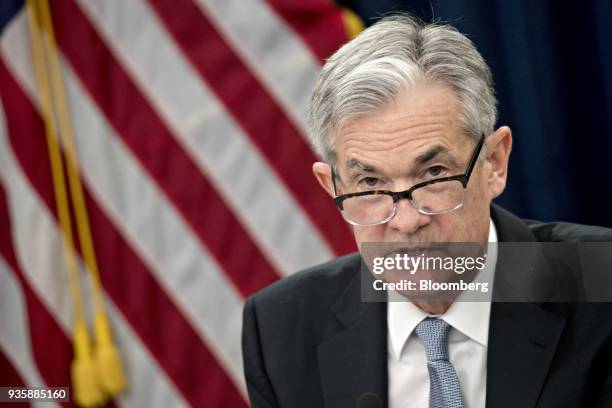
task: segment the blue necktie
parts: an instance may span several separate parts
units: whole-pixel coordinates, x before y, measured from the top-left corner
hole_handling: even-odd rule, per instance
[[[429,408],[464,408],[459,380],[455,371],[449,359],[448,344],[448,334],[451,327],[442,319],[428,317],[419,323],[415,330],[425,348],[427,359],[427,364],[430,381],[430,397]]]

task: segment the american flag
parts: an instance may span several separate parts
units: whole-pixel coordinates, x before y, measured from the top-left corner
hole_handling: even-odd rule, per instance
[[[315,158],[306,138],[306,113],[310,94],[323,60],[348,39],[352,19],[347,12],[328,0],[53,0],[49,1],[66,97],[77,148],[79,168],[111,331],[120,352],[128,386],[110,405],[133,407],[248,407],[242,368],[240,344],[242,305],[246,296],[289,274],[355,249],[349,230],[310,172]],[[65,265],[40,96],[36,80],[28,13],[21,3],[0,33],[0,386],[71,386],[70,367],[73,355],[73,315],[69,276]],[[87,317],[91,324],[91,283],[77,244],[79,268]]]

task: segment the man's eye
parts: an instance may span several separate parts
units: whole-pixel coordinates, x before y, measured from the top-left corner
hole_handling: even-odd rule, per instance
[[[361,179],[359,183],[366,186],[371,187],[372,187],[376,186],[379,181],[379,179],[375,177],[365,177]]]
[[[441,175],[444,170],[444,167],[440,166],[433,166],[427,169],[427,174],[428,176],[437,177]]]

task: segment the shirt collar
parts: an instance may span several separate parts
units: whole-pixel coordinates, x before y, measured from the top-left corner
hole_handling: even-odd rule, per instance
[[[463,301],[455,301],[443,315],[439,316],[457,330],[486,348],[488,344],[488,334],[491,303],[484,301],[475,302]],[[395,358],[399,358],[406,342],[418,324],[429,315],[411,302],[398,300],[402,296],[394,292],[388,292],[389,300],[387,310],[387,318],[390,346]],[[485,267],[481,273],[487,271],[494,274],[497,258],[497,250],[496,245],[490,245]],[[494,223],[490,220],[488,243],[497,243],[497,233]],[[474,281],[480,280],[478,275]],[[492,293],[491,287],[488,293]],[[489,282],[493,282],[493,278]]]

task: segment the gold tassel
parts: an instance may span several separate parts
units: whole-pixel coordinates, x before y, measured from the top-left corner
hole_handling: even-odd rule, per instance
[[[37,82],[41,92],[43,109],[52,170],[54,189],[61,229],[64,234],[64,249],[72,290],[75,321],[73,342],[74,354],[71,370],[75,401],[79,406],[90,407],[102,405],[126,388],[126,381],[123,371],[118,350],[113,343],[102,297],[102,290],[82,188],[80,182],[76,149],[64,89],[57,49],[48,0],[27,0],[31,23],[32,45],[35,63]],[[69,185],[75,211],[77,228],[86,265],[92,279],[94,300],[96,345],[94,353],[91,345],[82,302],[69,210],[60,149],[54,132],[58,127],[65,150]],[[52,92],[56,98],[57,127],[53,113]],[[49,67],[45,66],[45,53]],[[44,30],[47,34],[46,39],[43,35]]]
[[[342,18],[344,25],[345,31],[349,40],[355,37],[364,29],[364,25],[360,18],[351,10],[347,8],[342,8]]]
[[[102,405],[107,401],[99,383],[97,368],[93,358],[92,353],[89,336],[84,322],[75,323],[74,336],[74,347],[75,355],[71,367],[71,374],[73,386],[73,395],[75,403],[82,407],[93,407]]]
[[[117,395],[126,388],[126,382],[122,367],[119,353],[115,345],[113,344],[108,321],[104,313],[100,311],[96,313],[95,320],[96,347],[95,352],[95,357],[99,373],[99,379],[106,392],[113,396]]]

